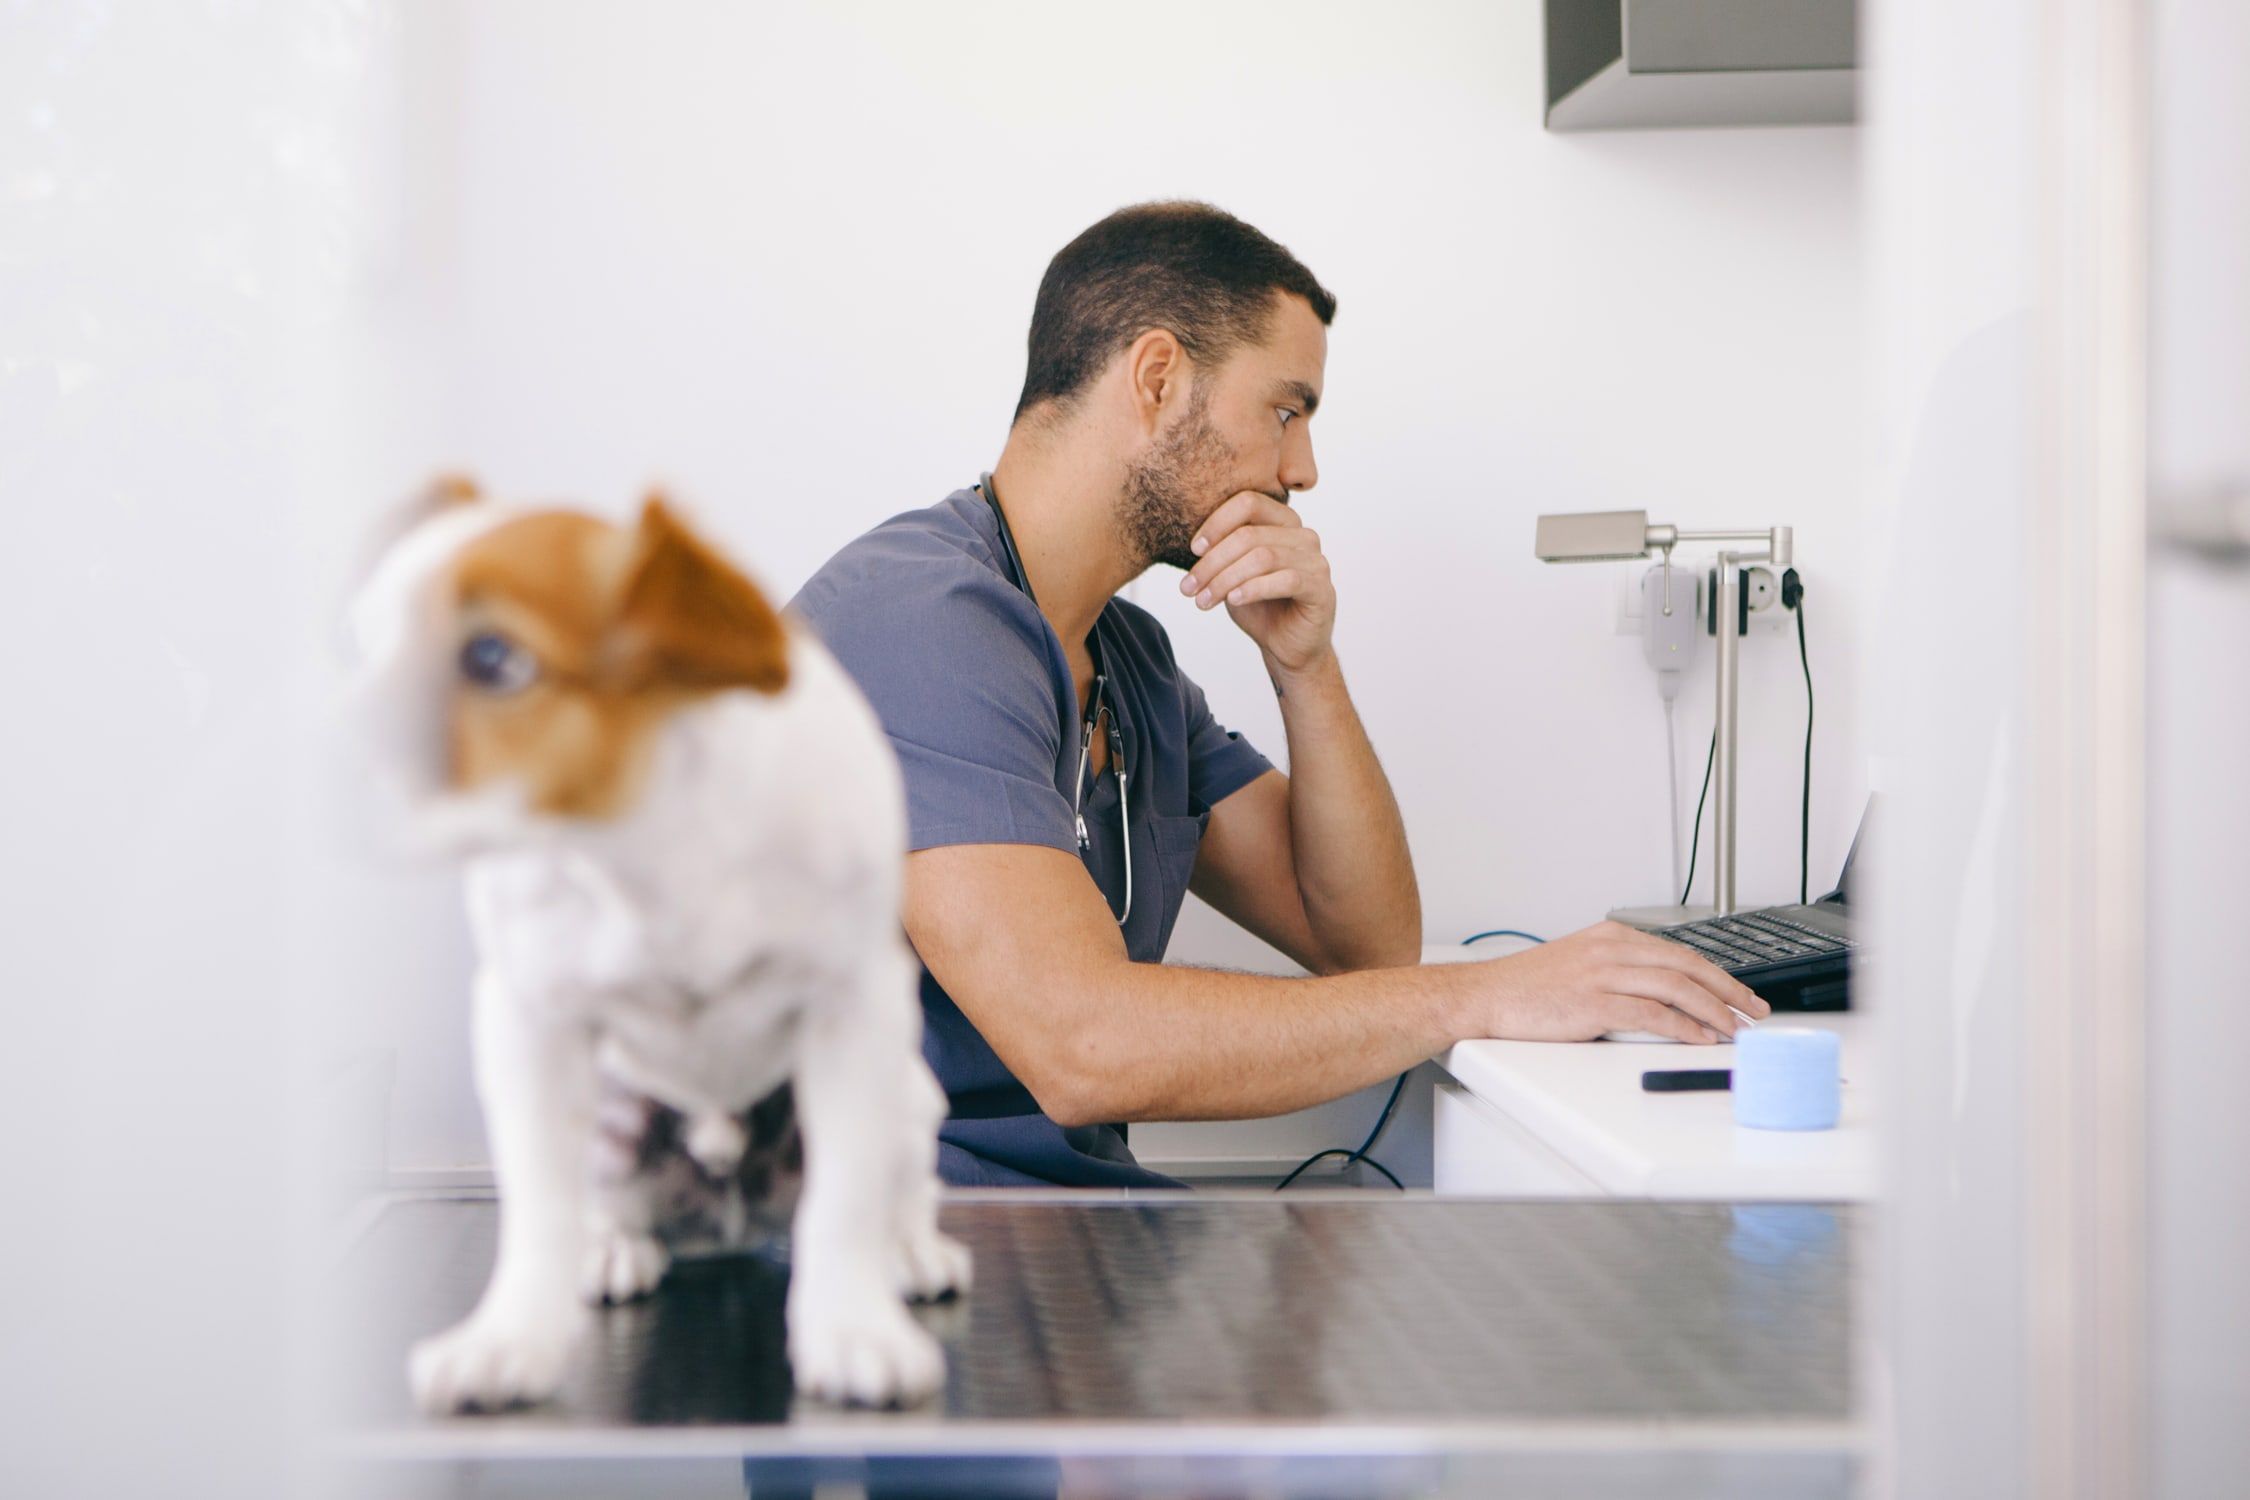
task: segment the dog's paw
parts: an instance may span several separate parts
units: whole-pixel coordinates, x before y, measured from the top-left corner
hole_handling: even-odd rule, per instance
[[[558,1390],[582,1323],[568,1316],[533,1321],[474,1316],[446,1332],[418,1342],[409,1360],[410,1383],[417,1405],[434,1416],[469,1411],[493,1412],[545,1400]]]
[[[582,1281],[582,1295],[589,1304],[617,1304],[632,1301],[655,1290],[669,1269],[669,1252],[653,1237],[612,1229],[593,1234]]]
[[[918,1302],[940,1301],[969,1291],[972,1280],[972,1257],[966,1246],[928,1226],[902,1235],[898,1253],[898,1286],[902,1294]]]
[[[941,1388],[945,1378],[944,1354],[936,1340],[911,1317],[887,1289],[872,1285],[864,1296],[809,1298],[792,1304],[789,1314],[788,1346],[794,1384],[801,1393],[840,1404],[876,1407],[901,1407],[918,1402]]]
[[[692,1159],[711,1177],[724,1179],[731,1176],[740,1164],[750,1142],[740,1120],[723,1113],[707,1113],[693,1117],[686,1133],[685,1146]]]

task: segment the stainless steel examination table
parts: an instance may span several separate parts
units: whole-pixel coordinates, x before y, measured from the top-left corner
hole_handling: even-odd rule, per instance
[[[1375,1196],[975,1194],[949,1198],[942,1219],[976,1254],[976,1289],[961,1301],[919,1310],[949,1353],[948,1387],[924,1410],[852,1412],[792,1400],[783,1351],[783,1265],[749,1255],[685,1262],[653,1299],[605,1311],[561,1398],[545,1407],[496,1416],[430,1421],[411,1411],[402,1372],[408,1343],[465,1313],[493,1260],[496,1212],[489,1198],[407,1198],[383,1208],[341,1263],[341,1303],[363,1327],[344,1378],[342,1446],[369,1492],[507,1493],[510,1473],[542,1473],[538,1493],[711,1493],[684,1481],[666,1490],[665,1466],[744,1463],[752,1496],[808,1494],[816,1484],[881,1494],[1638,1495],[1848,1494],[1859,1451],[1851,1338],[1854,1211],[1836,1206],[1470,1200]]]

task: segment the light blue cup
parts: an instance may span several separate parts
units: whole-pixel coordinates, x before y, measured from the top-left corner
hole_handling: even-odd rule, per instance
[[[1811,1028],[1765,1025],[1738,1032],[1731,1085],[1734,1119],[1738,1125],[1766,1130],[1820,1130],[1836,1127],[1840,1113],[1840,1045],[1836,1033]]]

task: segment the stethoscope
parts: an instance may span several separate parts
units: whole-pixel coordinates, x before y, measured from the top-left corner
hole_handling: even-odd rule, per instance
[[[1129,779],[1124,757],[1124,742],[1116,714],[1106,703],[1106,675],[1102,669],[1098,618],[1088,643],[1094,669],[1085,717],[1081,725],[1080,751],[1073,783],[1072,810],[1076,839],[1082,858],[1090,851],[1090,837],[1082,809],[1093,737],[1102,731],[1105,717],[1111,763],[1117,774],[1124,867],[1125,898],[1123,910],[1112,913],[1120,926],[1124,926],[1132,908],[1133,890],[1131,847],[1132,840],[1127,796]],[[981,475],[978,488],[995,516],[1003,551],[1013,582],[1036,607],[1037,602],[989,471]]]

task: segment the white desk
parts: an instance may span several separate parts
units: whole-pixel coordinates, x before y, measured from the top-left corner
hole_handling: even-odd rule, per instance
[[[1490,1041],[1460,1042],[1437,1060],[1449,1078],[1438,1082],[1433,1115],[1433,1184],[1439,1194],[1859,1202],[1876,1196],[1876,1142],[1868,1111],[1874,1050],[1866,1041],[1864,1017],[1850,1014],[1778,1015],[1768,1024],[1805,1025],[1836,1031],[1841,1037],[1843,1088],[1840,1126],[1817,1132],[1762,1131],[1734,1125],[1729,1092],[1647,1093],[1640,1086],[1644,1069],[1733,1067],[1733,1046],[1598,1042],[1567,1044]]]

